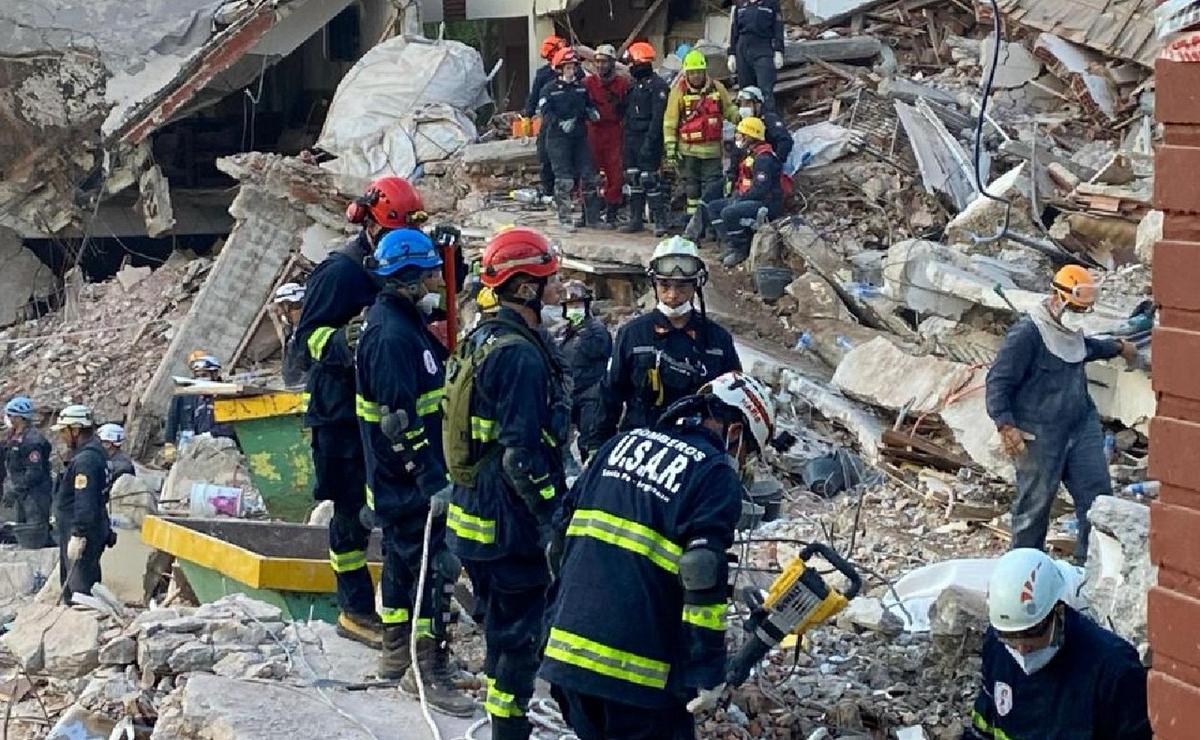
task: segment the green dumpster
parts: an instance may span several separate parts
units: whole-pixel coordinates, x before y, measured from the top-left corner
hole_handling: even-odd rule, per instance
[[[313,506],[312,489],[314,476],[310,445],[310,431],[303,426],[303,404],[301,394],[290,392],[267,392],[250,395],[219,397],[215,400],[214,416],[217,422],[231,424],[236,432],[240,446],[246,457],[252,481],[260,493],[270,518],[293,522],[304,522]]]

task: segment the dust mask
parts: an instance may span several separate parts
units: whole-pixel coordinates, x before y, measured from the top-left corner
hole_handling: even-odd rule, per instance
[[[739,107],[739,114],[742,119],[753,117],[755,116],[755,110],[751,107]]]
[[[1060,644],[1053,644],[1027,654],[1023,654],[1006,645],[1004,646],[1006,650],[1014,660],[1022,669],[1026,675],[1031,675],[1044,668],[1051,661],[1061,648]]]
[[[424,315],[428,316],[436,309],[440,307],[442,297],[440,293],[434,292],[427,293],[416,302],[417,307]]]
[[[655,308],[667,318],[677,318],[685,316],[690,313],[693,309],[691,302],[685,302],[673,308],[660,301]]]
[[[581,307],[573,307],[565,309],[565,317],[567,321],[574,325],[578,325],[582,323],[586,317],[586,310]]]
[[[2,421],[4,429],[9,429],[13,428],[13,423],[10,417],[6,414],[5,414]]]

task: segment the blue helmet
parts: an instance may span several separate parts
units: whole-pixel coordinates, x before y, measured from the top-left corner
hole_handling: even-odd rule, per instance
[[[31,419],[34,413],[34,404],[30,398],[23,396],[17,396],[8,401],[5,407],[5,413],[9,416]]]
[[[371,271],[377,276],[387,278],[406,268],[415,268],[421,270],[430,270],[441,267],[443,261],[437,249],[429,237],[419,230],[404,228],[388,232],[380,241],[373,255],[374,266]]]

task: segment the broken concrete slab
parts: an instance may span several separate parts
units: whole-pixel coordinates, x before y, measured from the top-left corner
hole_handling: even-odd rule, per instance
[[[1113,0],[1103,3],[1095,3],[1088,0],[1058,0],[1054,3],[1043,0],[1001,0],[1000,7],[1006,22],[1058,34],[1073,42],[1105,53],[1110,56],[1137,62],[1145,67],[1152,67],[1160,46],[1155,31],[1155,0]]]
[[[151,275],[152,270],[149,266],[135,267],[127,265],[116,273],[115,278],[123,290],[128,293],[140,282]]]
[[[301,737],[325,737],[346,740],[366,740],[377,737],[430,738],[418,702],[392,690],[356,692],[245,681],[206,674],[196,674],[165,700],[151,740],[294,740]],[[456,719],[433,713],[443,737],[464,736],[473,719]],[[491,736],[485,729],[475,735],[483,740]]]
[[[850,601],[849,605],[837,616],[837,623],[840,629],[850,630],[857,628],[894,637],[902,632],[904,626],[902,621],[889,612],[884,610],[879,598],[860,596]]]
[[[57,281],[53,271],[32,252],[23,245],[19,234],[0,225],[0,264],[4,265],[0,282],[0,329],[25,319],[25,308],[33,299],[43,299],[54,291]]]
[[[1034,54],[1045,63],[1051,72],[1068,84],[1071,91],[1089,114],[1102,116],[1110,121],[1116,119],[1119,97],[1114,83],[1107,73],[1104,57],[1049,33],[1041,33],[1035,45]]]
[[[796,315],[805,318],[824,318],[848,322],[853,320],[853,316],[838,295],[824,279],[814,274],[807,273],[797,278],[785,288],[787,294],[795,298],[798,304]]]
[[[535,138],[521,138],[473,144],[464,147],[459,154],[462,161],[471,171],[482,171],[495,168],[512,169],[524,166],[536,167],[538,163]]]
[[[125,475],[114,481],[110,494],[110,514],[124,516],[132,526],[140,528],[146,516],[158,513],[157,503],[159,491],[155,483],[162,484],[161,478],[155,479],[147,476]]]
[[[804,11],[805,20],[811,24],[834,24],[857,13],[861,13],[881,4],[885,0],[798,0]]]
[[[979,194],[966,204],[946,227],[945,242],[953,244],[958,243],[971,245],[979,238],[987,239],[995,236],[1004,222],[1007,205]],[[987,184],[987,191],[996,197],[1008,199],[1013,202],[1009,220],[1010,228],[1028,234],[1033,234],[1035,228],[1027,215],[1029,211],[1027,193],[1029,192],[1028,167],[1023,162]]]
[[[1151,564],[1149,543],[1150,509],[1144,504],[1111,496],[1099,496],[1089,510],[1088,518],[1092,526],[1089,544],[1083,595],[1097,620],[1134,644],[1144,656],[1147,642],[1147,593],[1157,580],[1157,569]]]
[[[59,555],[57,547],[36,549],[0,549],[0,604],[11,603],[25,598],[35,593],[43,583],[58,580],[58,565]]]
[[[1153,251],[1155,243],[1162,239],[1163,229],[1163,212],[1158,210],[1151,210],[1139,223],[1135,238],[1135,253],[1139,261],[1145,265],[1152,265]]]
[[[243,501],[251,490],[251,476],[245,459],[231,438],[215,437],[205,434],[194,438],[180,450],[164,484],[161,500],[175,506],[186,505],[190,502],[193,485],[199,483],[242,489]]]
[[[926,192],[946,197],[956,213],[967,207],[976,196],[969,156],[963,146],[946,128],[922,97],[913,107],[898,100],[893,104],[911,145],[919,167]]]
[[[997,89],[1011,89],[1018,88],[1037,78],[1041,72],[1042,64],[1024,45],[1018,42],[1002,42],[999,49],[999,57],[993,84]],[[980,46],[980,61],[983,68],[982,74],[985,79],[990,69],[994,51],[991,36],[983,40]]]
[[[79,677],[97,668],[100,637],[100,623],[93,614],[61,605],[52,605],[33,602],[19,610],[10,630],[3,638],[4,644],[29,672],[47,672],[62,678]]]
[[[802,398],[827,419],[842,426],[855,436],[864,459],[873,464],[880,462],[879,444],[885,425],[881,420],[853,401],[839,394],[822,384],[788,370],[780,372],[780,387],[784,392]]]
[[[882,53],[883,44],[880,39],[869,36],[806,40],[800,41],[784,40],[784,56],[785,64],[796,64],[811,60],[819,60],[829,62],[873,59]]]

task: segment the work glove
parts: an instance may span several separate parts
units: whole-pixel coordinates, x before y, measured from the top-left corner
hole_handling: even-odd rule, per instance
[[[162,452],[163,460],[166,465],[170,465],[174,463],[177,457],[177,450],[175,445],[171,443],[168,443],[164,445]]]
[[[1003,451],[1009,457],[1014,459],[1024,454],[1026,450],[1025,437],[1025,432],[1014,426],[1004,426],[999,429]]]
[[[409,425],[409,418],[404,410],[391,411],[389,407],[385,405],[380,407],[380,428],[385,437],[397,447],[403,449],[404,434]]]
[[[664,163],[667,168],[674,170],[678,168],[679,160],[678,149],[676,145],[672,144],[666,147],[664,154]]]
[[[574,130],[576,126],[576,119],[573,118],[562,121],[558,124],[560,129],[566,134],[571,134]]]
[[[600,120],[601,116],[598,110],[594,108],[589,109],[587,114],[589,119],[594,122]]]
[[[72,535],[69,540],[67,547],[67,556],[70,561],[78,561],[82,556],[86,547],[87,542],[86,538],[76,535]]]
[[[726,687],[726,683],[721,683],[715,687],[708,689],[699,689],[696,697],[689,701],[686,706],[687,710],[692,714],[696,714],[713,709],[717,704],[724,692]]]
[[[1120,354],[1128,363],[1133,361],[1137,358],[1138,352],[1138,346],[1132,342],[1125,340],[1120,340]]]
[[[773,57],[773,61],[775,69],[778,70],[782,68],[784,64],[784,56],[782,52],[776,51]]]
[[[355,352],[363,330],[364,322],[362,316],[356,316],[349,321],[345,328],[345,336],[347,345],[351,352]]]
[[[433,229],[430,235],[433,242],[439,246],[457,246],[461,241],[462,236],[461,230],[452,225],[446,224],[440,224]]]
[[[736,59],[735,55],[731,54],[727,56],[727,67],[731,75],[732,74],[736,74]]]
[[[453,486],[447,483],[444,487],[433,495],[430,500],[430,506],[432,515],[436,518],[438,518],[446,515],[450,503],[453,490]]]

